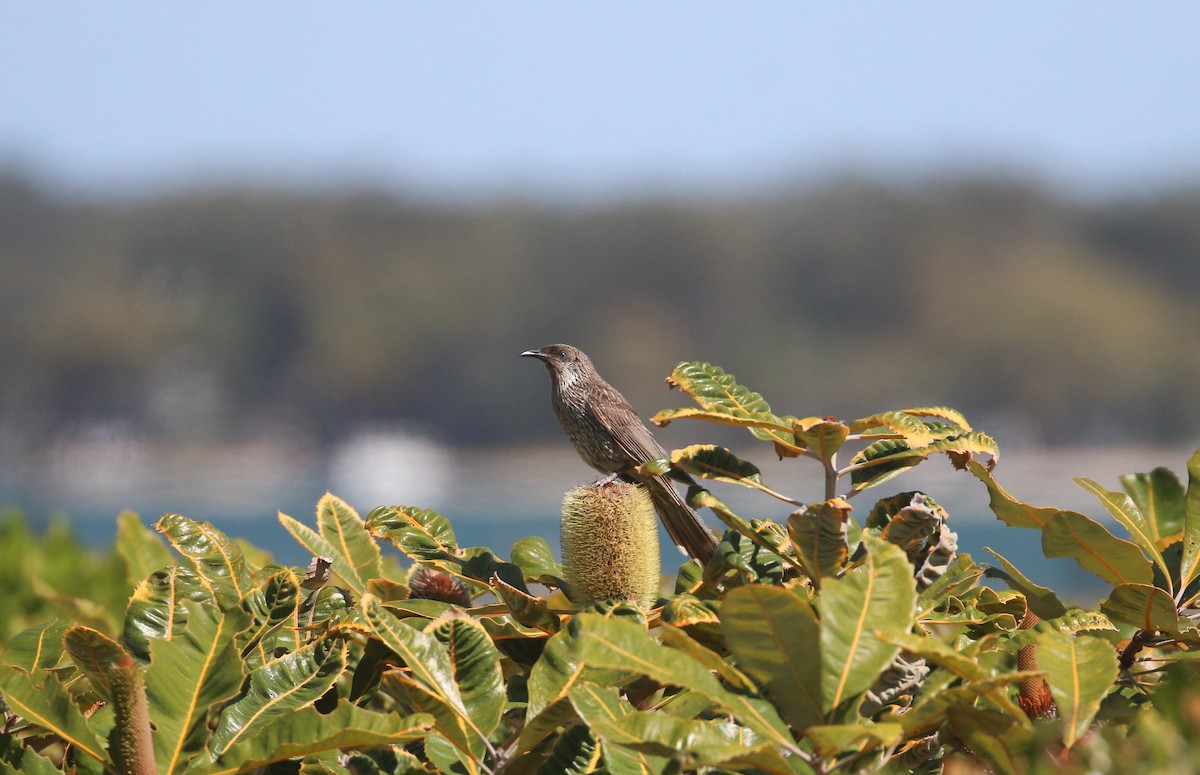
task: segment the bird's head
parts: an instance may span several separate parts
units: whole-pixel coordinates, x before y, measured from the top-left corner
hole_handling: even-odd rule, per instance
[[[592,368],[591,362],[587,355],[577,348],[566,344],[553,344],[534,350],[528,350],[521,353],[522,356],[534,357],[542,361],[555,378],[564,382],[571,382],[579,376]]]

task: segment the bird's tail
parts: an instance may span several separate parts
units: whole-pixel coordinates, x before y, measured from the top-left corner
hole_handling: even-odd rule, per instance
[[[706,564],[716,549],[716,537],[704,524],[694,510],[689,507],[665,476],[647,477],[640,482],[647,488],[662,521],[670,537],[682,552]]]

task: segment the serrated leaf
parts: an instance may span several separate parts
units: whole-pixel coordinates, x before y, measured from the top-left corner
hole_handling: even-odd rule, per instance
[[[360,592],[365,589],[366,582],[381,575],[381,555],[378,544],[373,540],[364,522],[355,510],[343,501],[330,493],[326,493],[318,502],[316,516],[319,533],[347,563],[358,583],[352,586]]]
[[[1097,522],[1076,511],[1060,511],[1048,520],[1042,531],[1043,552],[1047,558],[1071,557],[1085,569],[1114,585],[1130,583],[1148,584],[1154,580],[1152,564],[1135,544],[1118,538]]]
[[[1059,510],[1051,507],[1036,507],[1017,500],[998,484],[989,470],[975,460],[967,463],[967,469],[987,487],[990,501],[989,505],[994,514],[1002,521],[1012,527],[1028,528],[1040,530]]]
[[[916,591],[911,568],[901,549],[869,535],[863,535],[867,554],[862,564],[846,573],[842,578],[825,580],[817,605],[821,621],[820,634],[821,683],[823,706],[829,720],[843,703],[869,689],[892,661],[899,649],[876,635],[880,631],[903,633],[911,629],[915,615]]]
[[[823,578],[832,576],[841,570],[849,556],[848,537],[848,522],[852,507],[844,500],[838,498],[827,501],[803,506],[790,515],[787,522],[788,537],[804,572],[818,587]]]
[[[173,560],[171,553],[158,536],[143,524],[137,514],[131,511],[125,511],[118,515],[116,549],[126,568],[126,578],[131,589],[151,574],[172,564]]]
[[[1132,499],[1139,512],[1143,515],[1155,540],[1156,547],[1160,551],[1182,539],[1184,525],[1186,496],[1184,488],[1177,476],[1167,468],[1159,467],[1150,472],[1125,475],[1119,478],[1124,490]]]
[[[453,528],[447,519],[435,511],[404,506],[377,507],[367,516],[366,525],[373,536],[387,540],[407,555],[418,560],[431,560],[448,558],[457,556],[458,548]]]
[[[220,605],[228,607],[238,604],[249,587],[250,579],[242,551],[238,545],[209,523],[196,521],[178,514],[166,514],[155,523],[155,529],[162,533],[177,551],[190,560],[195,570],[210,589]]]
[[[714,365],[701,362],[683,362],[678,364],[667,379],[668,384],[688,394],[701,407],[701,412],[682,410],[660,412],[651,421],[660,426],[684,416],[747,427],[758,438],[772,442],[781,453],[797,454],[802,450],[791,431],[791,423],[787,419],[776,416],[762,396],[737,383],[733,375]]]
[[[727,642],[740,669],[763,685],[788,723],[799,731],[822,721],[820,630],[815,613],[807,601],[794,592],[777,587],[754,584],[735,588],[727,594],[720,607],[720,622]]]
[[[1155,527],[1138,509],[1131,498],[1127,494],[1106,490],[1093,480],[1077,476],[1073,481],[1094,495],[1114,519],[1129,531],[1134,543],[1140,547],[1161,570],[1164,578],[1171,580],[1171,572],[1158,548],[1158,538]]]
[[[208,747],[214,756],[220,757],[232,746],[261,732],[274,720],[311,706],[331,687],[346,667],[347,652],[344,644],[322,639],[310,643],[250,672],[245,693],[222,710]]]
[[[1099,638],[1084,636],[1078,637],[1059,632],[1042,632],[1037,637],[1036,657],[1039,669],[1045,672],[1044,678],[1047,683],[1058,710],[1058,716],[1064,727],[1064,742],[1069,748],[1086,732],[1102,701],[1112,687],[1118,673],[1117,657],[1111,645]]]
[[[155,726],[154,743],[159,772],[167,775],[183,772],[192,757],[204,750],[210,709],[217,707],[237,694],[243,678],[242,660],[233,645],[235,634],[248,624],[249,616],[237,609],[221,612],[214,607],[188,602],[187,626],[171,638],[154,640],[150,644],[150,663],[146,673],[146,692]]]

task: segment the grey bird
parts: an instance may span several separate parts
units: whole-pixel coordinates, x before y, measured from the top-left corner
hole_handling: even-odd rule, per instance
[[[635,469],[646,462],[666,458],[667,454],[622,395],[598,374],[589,357],[578,348],[565,344],[555,344],[525,352],[520,355],[537,358],[545,364],[552,378],[552,405],[556,416],[577,451],[586,463],[601,473],[646,486],[669,536],[682,551],[706,564],[716,548],[716,538],[678,493],[665,475],[652,476],[640,473]]]

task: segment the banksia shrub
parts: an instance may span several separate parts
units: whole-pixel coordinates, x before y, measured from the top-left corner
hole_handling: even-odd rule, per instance
[[[568,492],[563,501],[560,537],[564,572],[575,603],[584,606],[610,599],[631,599],[649,608],[657,599],[660,581],[660,560],[656,513],[648,491],[640,485],[615,481],[577,486]]]

